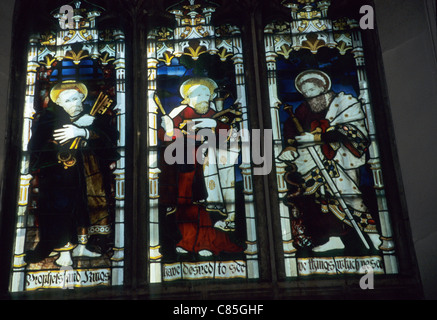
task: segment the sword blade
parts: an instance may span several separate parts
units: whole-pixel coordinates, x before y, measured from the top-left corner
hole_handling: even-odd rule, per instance
[[[352,215],[347,205],[334,182],[329,174],[326,170],[314,146],[309,146],[308,149],[312,157],[323,176],[325,180],[337,199],[344,210],[348,219],[357,233],[360,238],[367,249],[370,249],[368,243]]]

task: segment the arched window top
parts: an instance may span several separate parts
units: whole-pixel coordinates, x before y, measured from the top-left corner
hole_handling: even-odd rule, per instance
[[[66,29],[66,24],[68,29],[75,29],[79,30],[90,29],[96,29],[96,18],[100,16],[105,10],[104,8],[97,5],[89,2],[85,0],[75,0],[56,9],[50,14],[61,22],[59,24],[62,29]]]
[[[357,46],[361,46],[360,40],[352,36],[354,30],[358,32],[359,26],[358,21],[351,17],[342,17],[334,20],[330,17],[329,10],[331,6],[331,1],[327,0],[323,1],[310,0],[312,1],[284,0],[281,4],[290,10],[291,17],[291,21],[278,20],[270,22],[264,29],[265,34],[275,34],[275,46],[283,50],[276,50],[279,54],[287,56],[291,50],[309,49],[314,55],[320,48],[336,48],[343,54]]]

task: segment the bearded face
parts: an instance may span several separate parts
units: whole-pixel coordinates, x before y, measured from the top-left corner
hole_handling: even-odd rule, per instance
[[[198,102],[194,107],[194,108],[198,114],[204,114],[208,112],[209,108],[209,102]]]
[[[325,89],[314,82],[308,81],[303,84],[301,88],[303,94],[305,98],[313,98],[318,96],[324,93]]]
[[[188,96],[188,104],[199,114],[204,114],[208,112],[210,104],[211,96],[211,94],[210,89],[205,86],[199,85],[201,86],[196,87]]]
[[[327,94],[323,94],[319,96],[312,98],[307,99],[307,103],[308,103],[312,111],[316,113],[320,112],[328,108],[331,100],[331,95],[332,94],[328,93]]]
[[[302,85],[301,90],[302,88],[302,93],[306,99],[312,111],[316,113],[320,112],[328,108],[330,103],[331,97],[331,93],[325,93],[325,88],[322,87],[313,82],[307,82]]]

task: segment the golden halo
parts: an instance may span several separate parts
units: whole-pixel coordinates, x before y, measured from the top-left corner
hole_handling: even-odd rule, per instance
[[[212,97],[214,98],[216,94],[215,91],[218,87],[217,83],[213,80],[209,78],[204,77],[206,78],[194,77],[196,78],[191,78],[187,80],[181,85],[180,89],[180,93],[184,100],[185,101],[188,95],[190,90],[192,87],[202,85],[207,87],[210,91]]]
[[[73,80],[74,81],[65,81],[61,83],[56,84],[52,89],[50,93],[50,98],[55,104],[61,92],[66,91],[64,90],[69,90],[73,89],[78,91],[84,95],[84,97],[82,100],[82,102],[86,99],[88,94],[88,90],[86,86],[82,83],[77,82]]]

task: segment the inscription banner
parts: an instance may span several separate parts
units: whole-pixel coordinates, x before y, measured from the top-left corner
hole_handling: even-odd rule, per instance
[[[375,274],[383,274],[384,272],[383,259],[379,256],[369,256],[365,257],[328,257],[298,258],[297,263],[299,275],[307,276],[310,275],[323,275],[346,274],[361,274],[366,273],[367,268],[370,266]]]
[[[163,268],[163,277],[164,281],[171,281],[183,279],[189,280],[208,279],[221,279],[242,278],[246,278],[246,262],[241,260],[236,261],[218,261],[198,262],[194,263],[190,262],[184,262],[169,264],[165,264]]]
[[[111,275],[110,269],[74,270],[69,269],[67,270],[55,270],[35,272],[29,272],[26,276],[26,281],[25,286],[27,291],[30,291],[47,288],[70,289],[78,287],[108,286],[110,285]]]

